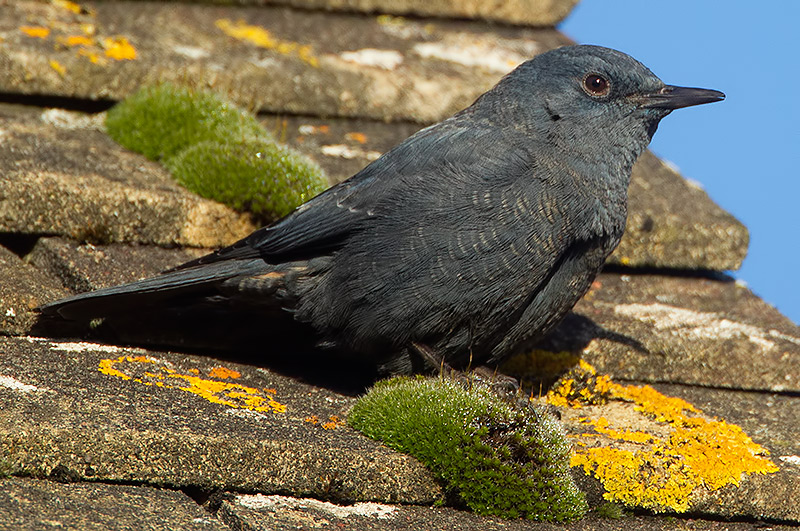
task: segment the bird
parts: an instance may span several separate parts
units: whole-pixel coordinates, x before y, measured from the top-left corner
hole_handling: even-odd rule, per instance
[[[249,332],[278,321],[297,325],[321,352],[341,352],[374,365],[383,374],[407,374],[444,366],[462,368],[496,364],[512,354],[531,347],[557,325],[587,291],[623,235],[627,214],[627,192],[633,164],[650,143],[661,119],[679,108],[720,101],[726,96],[715,90],[667,85],[641,63],[623,52],[594,45],[571,45],[544,52],[518,66],[465,109],[412,135],[345,181],[324,191],[281,219],[220,250],[150,278],[69,297],[40,307],[42,317],[74,323],[109,323],[147,317],[169,327],[173,318],[188,317],[190,335],[201,332],[222,315],[246,315]],[[232,333],[221,342],[236,340]]]

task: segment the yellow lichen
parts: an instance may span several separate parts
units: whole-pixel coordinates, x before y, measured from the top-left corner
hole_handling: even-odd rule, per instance
[[[55,60],[50,60],[49,63],[50,67],[54,70],[61,76],[63,77],[66,73],[66,71],[65,67]]]
[[[227,35],[238,40],[249,42],[255,45],[266,49],[273,50],[282,55],[290,55],[294,54],[300,59],[311,66],[315,67],[319,67],[319,61],[313,53],[313,50],[310,45],[302,45],[293,41],[287,41],[275,38],[267,29],[259,26],[249,25],[240,20],[235,23],[228,19],[220,19],[215,22],[217,27]]]
[[[558,407],[568,407],[577,408],[587,405],[601,404],[606,402],[611,394],[612,382],[607,375],[597,375],[595,368],[582,360],[578,360],[577,367],[575,367],[558,380],[547,395],[547,402]]]
[[[22,26],[18,29],[30,37],[46,39],[50,33],[50,29],[46,27],[36,26]]]
[[[157,361],[146,356],[121,356],[115,359],[104,359],[100,361],[98,370],[104,374],[146,385],[169,389],[176,389],[195,394],[213,403],[239,408],[262,412],[284,413],[287,407],[273,399],[275,391],[271,389],[258,389],[237,384],[215,380],[205,379],[195,375],[195,370],[188,370],[189,374],[182,374],[166,366],[162,366],[153,371],[143,369],[140,364],[158,365]],[[232,378],[234,374],[239,376],[239,372],[218,366],[210,373],[225,374],[225,378]],[[119,365],[127,365],[125,373],[119,369]]]
[[[72,2],[68,0],[53,0],[54,5],[63,8],[76,14],[81,14],[81,7],[76,3]]]
[[[739,427],[720,420],[710,420],[701,416],[702,412],[684,400],[663,395],[651,387],[615,384],[607,377],[597,376],[593,366],[582,364],[556,384],[546,398],[551,404],[576,407],[593,403],[591,395],[583,405],[584,393],[574,393],[575,379],[595,381],[595,388],[603,388],[612,400],[634,403],[633,410],[643,416],[642,424],[656,422],[663,429],[656,433],[615,427],[605,416],[583,416],[577,419],[578,424],[591,430],[576,436],[575,455],[571,458],[571,467],[582,467],[585,473],[592,474],[600,480],[606,491],[604,497],[610,501],[659,511],[670,510],[682,512],[690,508],[692,495],[713,491],[727,485],[738,485],[744,474],[763,474],[777,472],[777,468],[766,456],[769,452],[752,441]]]

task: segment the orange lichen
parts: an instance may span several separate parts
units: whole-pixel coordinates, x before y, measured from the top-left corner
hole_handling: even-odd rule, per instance
[[[18,29],[30,37],[45,39],[50,35],[50,29],[46,27],[36,26],[22,26]]]
[[[87,57],[94,65],[100,62],[100,56],[96,53],[90,50],[83,48],[78,50],[78,55]]]
[[[255,45],[266,49],[273,50],[282,55],[290,55],[294,54],[300,59],[311,66],[315,67],[319,67],[319,61],[313,53],[311,46],[307,45],[302,45],[293,41],[286,41],[273,37],[269,30],[259,26],[249,25],[241,20],[235,23],[228,19],[220,19],[215,22],[217,27],[227,35],[238,40],[249,42]]]
[[[328,422],[322,423],[322,427],[327,430],[332,430],[337,428],[340,426],[345,424],[345,421],[334,415],[335,416],[330,416]]]
[[[97,36],[97,27],[95,23],[95,13],[82,7],[75,3],[68,0],[51,0],[53,4],[64,9],[54,20],[31,20],[31,25],[21,26],[19,30],[30,37],[46,39],[54,32],[57,44],[55,49],[76,48],[78,57],[85,57],[94,64],[107,64],[109,59],[119,61],[137,59],[137,50],[125,36],[103,37]],[[62,72],[54,66],[52,67],[61,73],[65,73],[66,69]]]
[[[195,394],[213,403],[261,412],[285,413],[287,407],[273,399],[274,390],[252,388],[237,384],[201,378],[193,374],[182,374],[166,366],[161,366],[155,371],[143,370],[140,364],[158,365],[159,361],[143,356],[121,356],[115,359],[102,359],[99,364],[99,371],[104,374],[139,383],[148,386],[154,386],[169,389],[176,389]],[[239,374],[238,372],[219,367],[225,374]],[[128,365],[125,373],[117,367],[124,364]]]
[[[92,46],[95,44],[94,39],[85,35],[69,35],[67,36],[62,36],[57,39],[59,43],[67,47],[83,46],[84,47]]]
[[[105,55],[110,58],[116,60],[136,60],[137,54],[135,47],[124,37],[118,37],[116,38],[107,38],[103,39],[103,47],[105,50]]]
[[[356,142],[360,144],[365,144],[367,141],[367,137],[364,133],[358,132],[349,132],[345,134],[345,139]]]
[[[720,420],[710,420],[701,416],[701,411],[682,399],[665,396],[649,386],[624,386],[614,383],[607,377],[597,376],[593,367],[584,362],[554,386],[547,398],[551,404],[579,407],[592,403],[593,397],[574,392],[577,380],[597,381],[596,387],[613,400],[634,403],[633,410],[643,416],[642,425],[654,422],[666,429],[657,433],[615,428],[605,416],[579,417],[578,422],[592,430],[577,436],[575,453],[571,460],[571,467],[582,467],[585,473],[592,474],[600,480],[606,490],[604,497],[610,501],[659,511],[670,510],[682,512],[690,508],[692,495],[715,490],[727,485],[738,485],[745,474],[763,474],[777,472],[777,468],[766,456],[769,452],[751,440],[739,427]]]
[[[133,378],[115,368],[115,365],[119,363],[155,363],[155,361],[150,359],[145,356],[122,356],[116,359],[103,359],[100,361],[98,370],[102,373],[111,376],[115,376],[123,379],[124,380],[129,380]]]
[[[306,422],[314,424],[317,424],[319,421],[318,417],[316,415],[312,415],[307,417],[303,420]]]
[[[223,367],[215,367],[209,372],[209,376],[214,378],[225,379],[236,379],[242,375],[237,371]]]

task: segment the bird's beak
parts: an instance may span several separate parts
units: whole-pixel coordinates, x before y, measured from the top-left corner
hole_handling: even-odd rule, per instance
[[[644,95],[643,100],[642,107],[663,109],[670,110],[725,100],[725,94],[716,90],[666,85],[658,91],[654,93]]]

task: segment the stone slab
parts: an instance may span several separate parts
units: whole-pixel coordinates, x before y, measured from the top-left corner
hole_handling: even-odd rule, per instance
[[[20,335],[28,331],[34,323],[35,317],[33,309],[42,304],[66,296],[69,292],[63,288],[58,278],[49,276],[33,267],[7,248],[0,246],[0,304],[0,334]]]
[[[148,246],[125,244],[112,244],[99,246],[89,243],[80,243],[60,237],[40,237],[24,259],[34,266],[49,279],[59,281],[72,292],[82,292],[130,282],[152,276],[208,253],[212,249],[178,248],[168,249],[155,246]]]
[[[223,531],[231,529],[203,509],[182,492],[144,487],[90,483],[67,484],[30,478],[10,478],[0,479],[0,530],[35,531],[55,529],[90,531],[116,531],[144,529],[151,531]]]
[[[301,0],[236,0],[235,4],[260,6],[269,5],[284,5],[304,9],[349,12],[357,12],[369,14],[379,13],[428,17],[485,19],[490,21],[533,26],[553,26],[565,18],[576,4],[578,0],[507,0],[501,3],[482,2],[478,0]],[[223,3],[215,0],[189,0],[195,3]]]
[[[179,488],[291,494],[343,501],[374,501],[430,504],[442,497],[441,489],[422,465],[350,430],[343,421],[353,398],[302,383],[269,370],[212,358],[83,343],[57,342],[34,338],[0,338],[0,449],[0,459],[7,474],[54,478],[69,482],[90,481],[134,483]]]
[[[291,498],[282,496],[237,495],[226,497],[218,513],[219,517],[233,528],[251,531],[292,531],[296,529],[337,529],[343,531],[361,531],[442,530],[447,529],[493,531],[553,531],[557,530],[578,531],[672,531],[676,529],[688,529],[700,531],[751,531],[764,528],[767,524],[760,522],[730,522],[687,518],[661,517],[626,514],[619,519],[603,518],[594,513],[577,522],[558,525],[520,520],[502,520],[494,518],[479,517],[473,514],[448,508],[397,506],[378,504],[359,504],[343,506],[315,500]],[[769,524],[768,529],[781,530],[797,529],[791,526]]]
[[[565,320],[542,345],[545,350],[566,353],[584,359],[601,371],[619,379],[653,382],[661,382],[755,391],[800,392],[800,328],[744,287],[722,276],[717,279],[689,276],[604,273],[599,276],[589,293],[575,307],[573,316]],[[528,358],[518,358],[515,363],[525,366],[524,359],[537,363],[535,353]]]
[[[562,421],[572,441],[575,454],[572,462],[578,484],[586,493],[590,506],[597,506],[605,499],[662,512],[713,515],[717,518],[750,518],[799,523],[800,507],[794,502],[800,494],[800,469],[796,455],[800,415],[797,411],[800,401],[796,396],[726,390],[710,390],[693,386],[659,385],[656,390],[642,385],[620,384],[611,380],[608,401],[592,394],[599,388],[587,384],[582,395],[593,400],[572,399],[559,408]],[[568,386],[582,385],[573,379]],[[547,397],[553,403],[553,390]]]
[[[671,384],[657,384],[656,388],[666,394],[684,399],[709,414],[723,418],[739,426],[755,440],[770,451],[772,460],[780,469],[778,473],[765,476],[754,476],[741,488],[726,490],[719,493],[718,498],[698,505],[700,511],[724,508],[723,516],[732,517],[750,515],[757,518],[765,516],[777,520],[800,522],[800,506],[794,501],[800,499],[800,398],[795,394],[761,393],[738,392],[725,389],[713,389]]]
[[[738,220],[715,204],[702,189],[688,182],[666,164],[648,151],[642,155],[634,166],[629,192],[629,212],[625,234],[618,247],[609,259],[610,263],[626,266],[692,270],[703,269],[722,271],[739,269],[747,253],[749,234],[747,230]]]
[[[277,6],[251,7],[195,5],[183,3],[101,2],[78,14],[60,5],[24,0],[0,5],[0,35],[4,39],[0,55],[0,92],[24,95],[43,95],[95,100],[120,100],[142,85],[165,80],[212,88],[251,109],[298,114],[354,116],[434,122],[469,105],[513,67],[541,51],[570,42],[554,29],[535,29],[466,21],[409,19],[314,11]]]
[[[170,246],[218,247],[231,243],[255,229],[249,217],[218,203],[196,196],[177,184],[163,167],[121,147],[100,130],[96,121],[85,115],[50,109],[36,112],[17,106],[1,106],[0,111],[0,130],[3,139],[0,148],[0,232],[66,235],[77,239],[105,243],[119,241]]]

